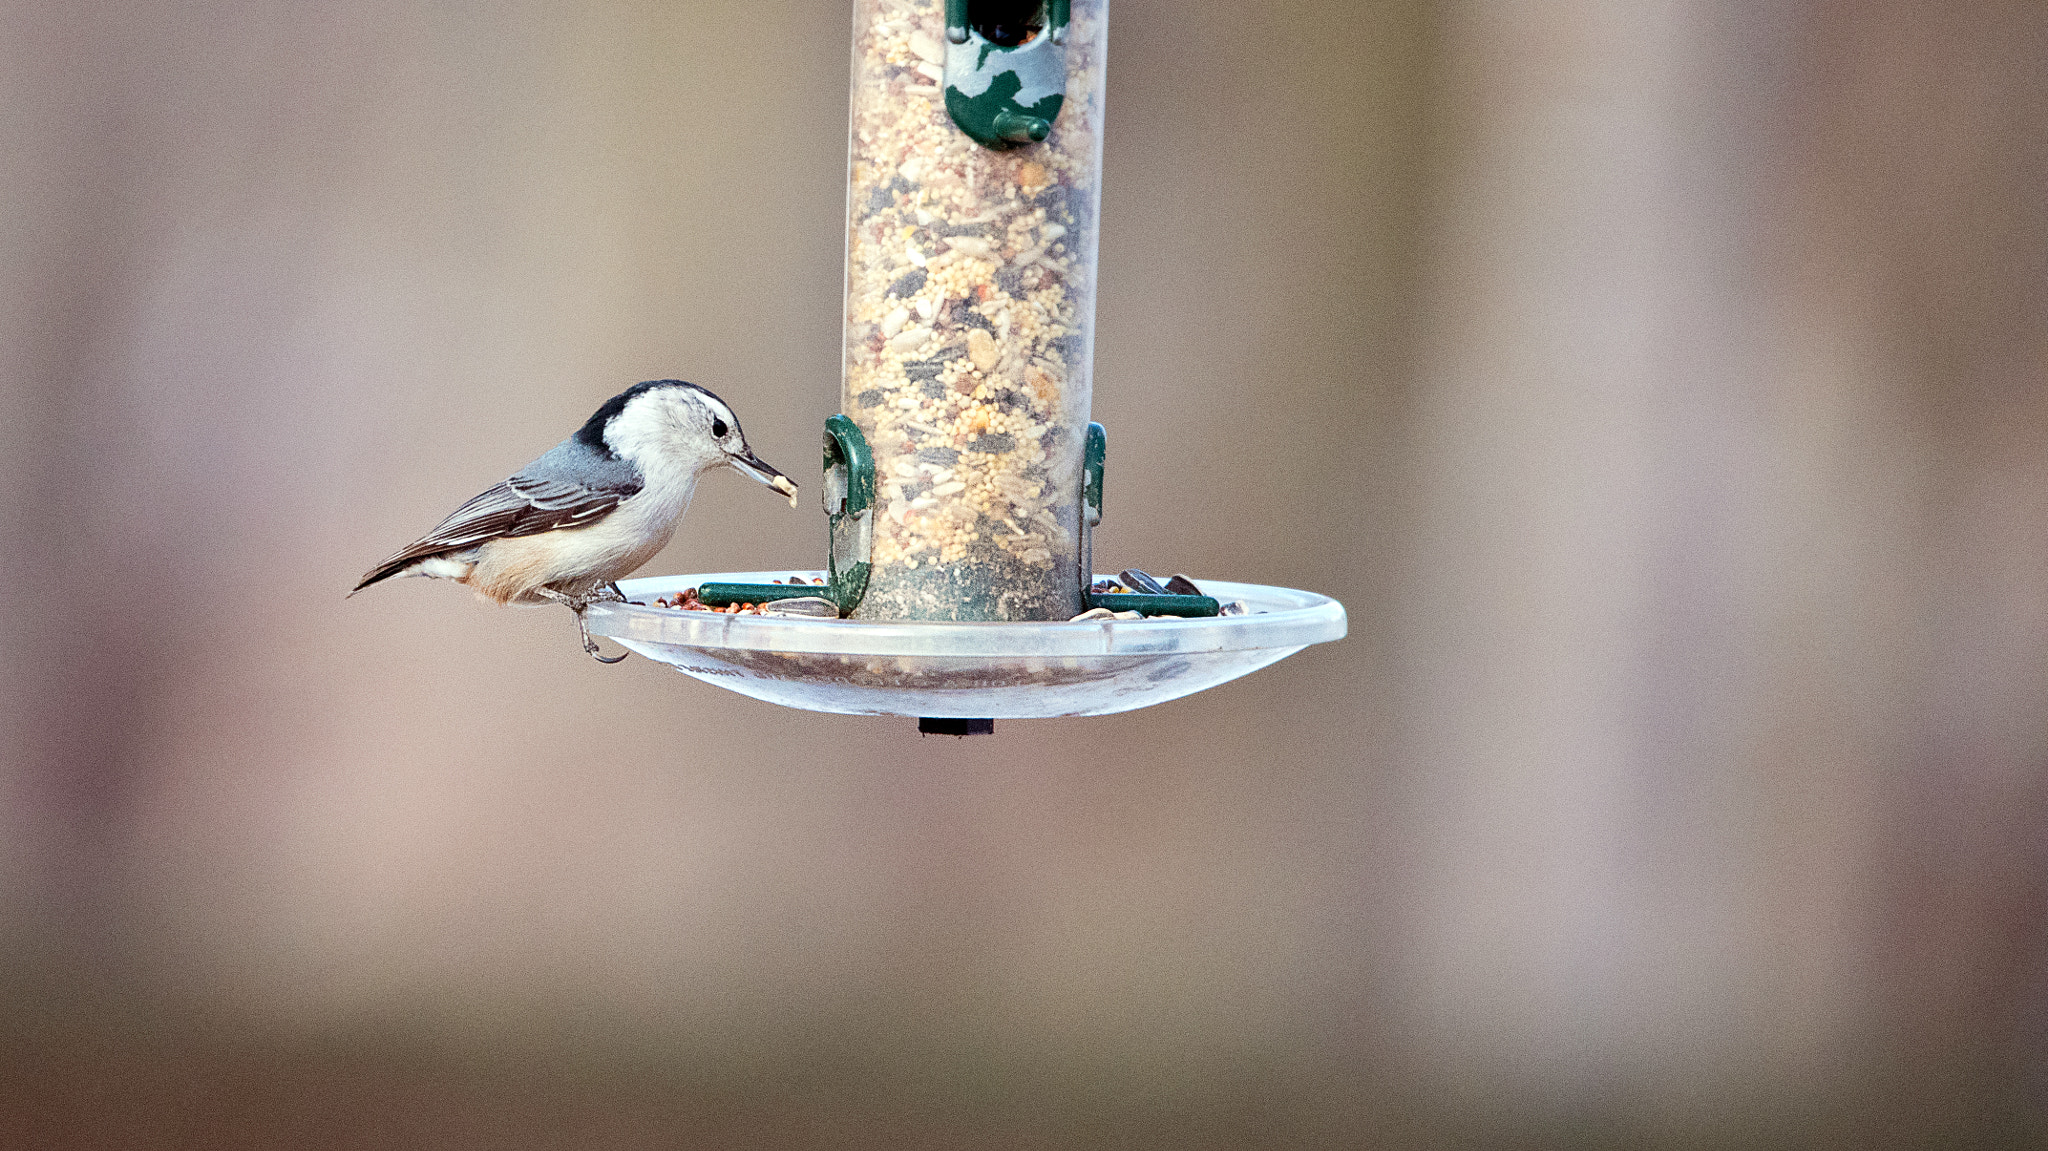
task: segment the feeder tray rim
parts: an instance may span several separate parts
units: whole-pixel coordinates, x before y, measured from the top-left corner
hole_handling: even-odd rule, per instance
[[[1120,620],[987,622],[843,620],[683,611],[637,603],[593,603],[586,616],[590,632],[630,644],[635,641],[686,647],[846,655],[986,658],[1133,655],[1295,648],[1342,638],[1349,628],[1343,606],[1331,597],[1295,589],[1197,578],[1203,592],[1224,601],[1243,600],[1252,614],[1217,617]],[[650,577],[619,582],[628,600],[650,600],[709,582],[762,583],[796,574],[808,580],[822,572],[782,571],[709,573]]]

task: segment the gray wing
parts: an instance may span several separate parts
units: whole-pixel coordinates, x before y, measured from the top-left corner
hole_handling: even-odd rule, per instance
[[[594,523],[645,485],[639,471],[624,460],[599,454],[572,439],[562,443],[507,480],[469,500],[425,536],[372,569],[356,587],[358,591],[428,557],[465,550],[495,538],[524,536]]]

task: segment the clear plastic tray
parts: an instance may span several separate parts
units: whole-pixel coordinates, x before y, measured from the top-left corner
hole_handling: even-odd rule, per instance
[[[1343,638],[1348,622],[1342,604],[1322,595],[1285,588],[1197,579],[1204,592],[1225,601],[1242,600],[1253,614],[1195,619],[975,623],[831,620],[682,611],[637,603],[592,605],[587,614],[589,631],[708,683],[783,706],[831,713],[974,718],[1033,718],[1113,714],[1180,698],[1266,667],[1308,645]],[[798,573],[775,571],[666,576],[620,582],[630,600],[648,601],[708,582],[766,582]]]

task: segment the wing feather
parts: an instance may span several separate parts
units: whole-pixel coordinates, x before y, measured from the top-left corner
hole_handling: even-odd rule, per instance
[[[645,485],[636,474],[586,481],[522,472],[469,500],[426,535],[367,572],[356,591],[394,575],[422,559],[468,549],[495,538],[527,536],[553,530],[585,526],[603,517]]]

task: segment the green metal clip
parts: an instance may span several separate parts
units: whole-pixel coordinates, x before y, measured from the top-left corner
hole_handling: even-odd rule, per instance
[[[876,480],[872,454],[858,426],[843,413],[827,418],[823,442],[824,485],[823,496],[829,531],[828,574],[830,595],[844,616],[850,616],[863,598],[870,577]]]
[[[1084,450],[1083,498],[1084,521],[1091,528],[1102,521],[1104,490],[1104,470],[1106,458],[1106,429],[1098,422],[1090,422],[1086,430]]]
[[[1066,79],[1066,39],[1071,16],[1069,0],[945,0],[946,41],[944,95],[949,115],[960,129],[983,146],[996,150],[1007,150],[1045,140],[1064,102]]]
[[[1106,432],[1102,423],[1090,422],[1085,433],[1082,484],[1082,504],[1080,520],[1079,583],[1084,592],[1094,582],[1092,552],[1093,529],[1101,523],[1104,487],[1104,471],[1106,456]]]
[[[1220,615],[1221,603],[1211,596],[1161,595],[1138,593],[1108,593],[1089,591],[1086,596],[1089,608],[1106,608],[1113,611],[1138,611],[1148,615],[1177,615],[1187,617],[1206,617]]]
[[[1103,593],[1090,590],[1094,580],[1092,554],[1094,528],[1102,522],[1105,485],[1106,451],[1106,431],[1102,423],[1090,422],[1084,440],[1082,484],[1080,576],[1086,608],[1107,608],[1113,611],[1139,611],[1147,615],[1169,614],[1190,617],[1219,616],[1221,604],[1210,596],[1131,593]]]

